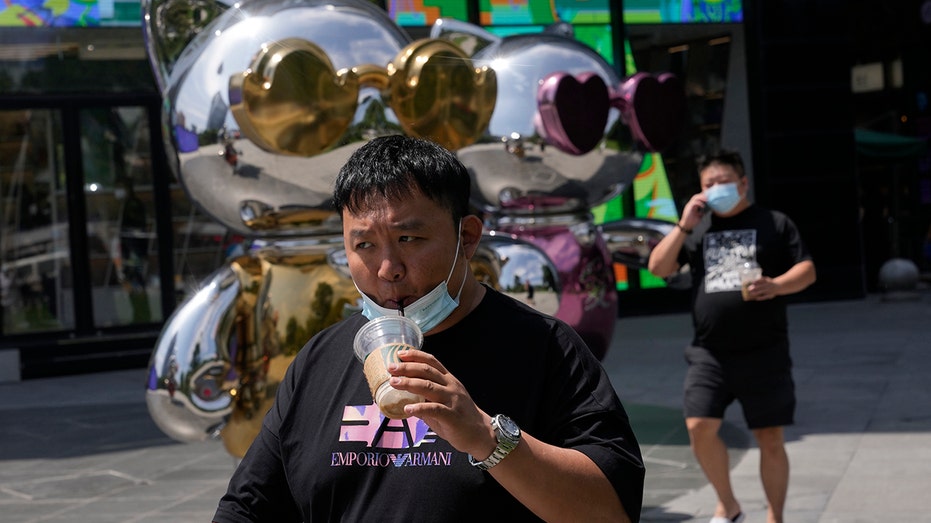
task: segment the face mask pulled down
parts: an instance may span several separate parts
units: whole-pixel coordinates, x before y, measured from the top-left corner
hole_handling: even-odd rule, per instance
[[[736,183],[732,183],[716,184],[705,191],[705,195],[708,207],[715,212],[722,214],[726,214],[735,208],[741,199]]]
[[[458,307],[465,280],[464,276],[456,297],[452,298],[448,291],[448,282],[452,275],[458,255],[461,238],[461,228],[457,243],[456,252],[447,279],[439,283],[434,289],[406,307],[395,309],[391,309],[380,306],[364,293],[359,291],[363,301],[362,314],[370,320],[383,316],[401,314],[415,322],[425,334],[434,328],[451,314]],[[468,270],[467,264],[464,270]]]

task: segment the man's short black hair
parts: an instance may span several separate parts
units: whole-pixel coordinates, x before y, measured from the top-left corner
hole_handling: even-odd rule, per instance
[[[332,203],[341,218],[344,209],[354,214],[384,199],[404,198],[419,190],[427,197],[450,211],[454,224],[469,213],[471,179],[468,171],[452,152],[431,141],[399,135],[374,138],[355,151],[340,170],[336,179]]]
[[[699,174],[708,167],[714,164],[729,166],[733,168],[740,178],[745,177],[745,167],[741,156],[739,152],[730,150],[721,150],[711,154],[707,154],[700,157],[697,162],[697,170]]]

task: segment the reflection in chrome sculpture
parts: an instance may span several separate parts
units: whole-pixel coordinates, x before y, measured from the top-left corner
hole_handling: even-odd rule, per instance
[[[473,176],[473,205],[486,219],[487,230],[471,268],[482,281],[574,326],[599,358],[605,355],[618,311],[611,261],[641,266],[669,224],[647,220],[596,227],[588,209],[619,194],[638,172],[644,151],[668,142],[684,98],[674,78],[639,74],[623,81],[595,51],[558,31],[500,38],[469,24],[441,19],[426,39],[414,41],[381,10],[366,0],[247,0],[239,3],[178,0],[145,0],[143,6],[147,50],[163,99],[163,129],[174,172],[193,202],[217,222],[253,241],[249,251],[226,262],[177,308],[164,327],[150,362],[146,404],[157,425],[174,439],[191,442],[218,436],[232,455],[241,457],[253,440],[288,365],[310,336],[357,310],[359,296],[349,276],[342,247],[341,224],[330,203],[333,179],[350,154],[373,136],[402,133],[427,138],[454,150]],[[605,139],[626,124],[635,143],[625,145]]]

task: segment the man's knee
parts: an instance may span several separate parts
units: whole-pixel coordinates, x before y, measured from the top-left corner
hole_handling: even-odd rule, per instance
[[[781,452],[784,447],[784,436],[782,427],[779,426],[775,427],[770,427],[753,429],[753,433],[757,442],[761,452]]]
[[[686,419],[686,425],[690,438],[693,442],[716,437],[723,421],[719,418],[699,417],[690,417]]]

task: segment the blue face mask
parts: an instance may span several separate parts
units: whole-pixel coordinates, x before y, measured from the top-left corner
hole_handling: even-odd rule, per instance
[[[455,298],[451,297],[448,291],[448,281],[452,275],[458,255],[461,238],[461,229],[460,229],[454,261],[447,278],[439,284],[431,291],[403,309],[403,315],[412,320],[419,326],[422,332],[426,334],[444,320],[458,307],[462,290],[465,282],[465,276]],[[363,301],[362,314],[370,320],[381,316],[401,314],[401,310],[381,307],[364,293],[359,291]],[[464,270],[468,270],[467,264]]]
[[[705,191],[707,205],[714,211],[720,214],[725,214],[734,209],[741,199],[736,183],[732,183],[716,184]]]

